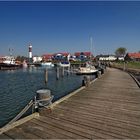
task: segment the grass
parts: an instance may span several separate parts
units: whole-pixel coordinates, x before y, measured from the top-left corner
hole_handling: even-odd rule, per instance
[[[135,62],[131,61],[133,62],[127,62],[125,63],[126,67],[127,68],[140,69],[140,62]],[[124,62],[114,62],[113,64],[114,66],[123,67],[124,66]]]

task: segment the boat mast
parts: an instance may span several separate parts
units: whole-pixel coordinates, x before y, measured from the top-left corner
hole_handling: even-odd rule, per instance
[[[92,52],[93,40],[91,35],[90,40],[90,62],[91,60],[92,56]]]

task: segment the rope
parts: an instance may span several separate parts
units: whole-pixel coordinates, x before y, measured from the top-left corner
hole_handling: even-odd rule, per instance
[[[31,100],[23,109],[19,114],[8,123],[8,125],[11,124],[16,121],[29,109],[33,104],[33,100]]]
[[[51,96],[50,98],[46,100],[47,99],[37,100],[36,101],[39,106],[45,107],[50,105],[51,104],[54,97],[55,96]],[[39,101],[47,101],[47,100],[49,101],[44,104]]]

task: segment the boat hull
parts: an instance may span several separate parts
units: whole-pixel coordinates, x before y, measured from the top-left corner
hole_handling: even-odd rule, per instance
[[[11,70],[20,68],[20,65],[12,64],[10,64],[0,63],[0,70]]]
[[[76,75],[92,75],[97,73],[99,71],[97,70],[98,71],[88,72],[77,72]]]
[[[70,63],[68,62],[61,62],[57,64],[59,67],[70,67]]]

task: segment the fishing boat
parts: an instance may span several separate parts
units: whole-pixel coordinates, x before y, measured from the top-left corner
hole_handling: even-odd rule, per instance
[[[20,67],[20,65],[16,63],[15,58],[12,56],[7,56],[3,57],[3,59],[0,63],[0,69],[3,70],[16,69]]]

